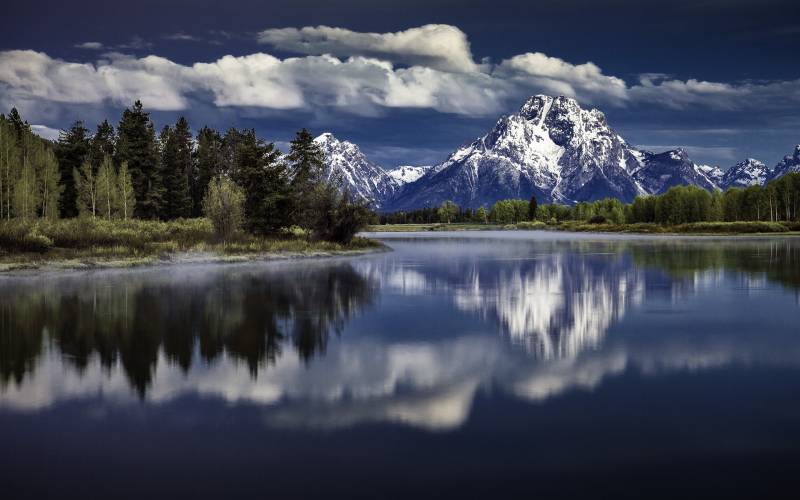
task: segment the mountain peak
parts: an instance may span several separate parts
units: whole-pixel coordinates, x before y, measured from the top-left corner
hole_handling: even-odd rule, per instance
[[[335,142],[341,142],[330,132],[325,132],[317,136],[314,140],[314,142],[318,143]]]
[[[538,94],[529,98],[520,108],[519,114],[526,119],[542,123],[552,110],[561,115],[576,114],[582,109],[579,103],[574,99],[562,95],[558,96],[551,96],[543,94]]]

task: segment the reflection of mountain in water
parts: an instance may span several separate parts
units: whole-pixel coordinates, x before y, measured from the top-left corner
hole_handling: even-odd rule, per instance
[[[196,355],[209,363],[224,354],[247,364],[254,376],[262,364],[275,362],[281,355],[286,343],[291,343],[301,358],[307,360],[325,349],[329,334],[340,330],[347,319],[371,302],[372,288],[350,265],[296,267],[293,272],[255,271],[245,268],[157,271],[130,274],[112,273],[45,280],[19,280],[0,289],[0,383],[21,382],[25,374],[33,369],[45,346],[55,347],[79,372],[85,370],[94,355],[107,370],[119,361],[134,388],[143,395],[152,380],[160,353],[187,372]]]
[[[619,256],[589,256],[564,252],[549,255],[503,267],[497,272],[483,272],[477,265],[471,272],[468,286],[455,290],[455,303],[461,310],[478,311],[486,317],[495,317],[514,343],[523,346],[530,353],[544,359],[573,357],[585,349],[597,347],[611,324],[624,314],[626,303],[642,301],[643,281],[635,269],[627,263],[622,263]]]
[[[353,266],[333,263],[113,273],[7,282],[0,290],[0,407],[31,411],[78,398],[100,397],[105,401],[123,405],[142,398],[154,405],[193,395],[258,406],[268,426],[340,428],[367,422],[394,422],[431,430],[454,429],[466,422],[476,395],[486,388],[528,401],[541,401],[575,390],[593,390],[607,379],[633,369],[647,376],[678,370],[698,371],[732,364],[800,366],[800,338],[793,329],[797,311],[792,298],[773,283],[798,289],[790,270],[800,264],[796,242],[677,243],[640,241],[514,245],[507,241],[501,243],[414,247],[414,254],[399,252],[351,262]],[[443,321],[412,322],[422,329],[412,335],[392,321],[422,303],[440,311]],[[374,302],[376,311],[322,355],[329,335]],[[448,314],[476,327],[467,331],[441,331]],[[377,284],[386,294],[379,304],[371,298]],[[608,330],[625,315],[628,321],[611,335]],[[508,339],[527,348],[527,352],[509,345]],[[759,326],[736,330],[742,322]],[[637,323],[653,331],[629,328]]]

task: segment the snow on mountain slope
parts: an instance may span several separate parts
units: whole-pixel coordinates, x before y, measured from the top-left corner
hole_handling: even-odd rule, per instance
[[[721,170],[710,167],[701,168],[690,160],[684,149],[678,149],[658,154],[643,150],[638,156],[640,160],[641,167],[632,174],[648,194],[660,194],[665,192],[671,187],[679,185],[694,185],[710,191],[718,189],[717,182],[713,179],[721,174]]]
[[[772,174],[771,170],[763,163],[753,158],[750,158],[738,163],[725,172],[719,186],[723,189],[735,187],[742,187],[759,186],[765,184]]]
[[[386,172],[388,176],[396,182],[398,186],[400,186],[417,181],[421,177],[432,167],[430,166],[399,166]]]
[[[774,168],[771,175],[770,180],[773,179],[778,178],[788,173],[800,173],[800,143],[795,148],[793,154],[785,156]]]
[[[393,209],[404,209],[438,205],[446,200],[451,200],[462,206],[472,207],[491,204],[503,198],[528,198],[533,194],[542,202],[570,203],[612,196],[627,200],[646,192],[630,174],[642,166],[628,144],[607,125],[603,113],[595,109],[585,110],[572,98],[538,95],[529,99],[516,114],[501,117],[489,133],[456,151],[444,162],[434,167],[417,181],[407,186],[390,204]]]
[[[717,166],[705,165],[696,165],[696,169],[703,175],[713,183],[717,186],[719,186],[723,176],[724,176],[724,171]]]
[[[375,208],[380,208],[385,201],[391,197],[400,185],[396,179],[388,174],[383,168],[367,159],[358,146],[348,141],[339,140],[333,134],[325,132],[313,140],[326,156],[328,168],[325,175],[328,180],[339,178],[343,184],[354,196],[370,202]]]

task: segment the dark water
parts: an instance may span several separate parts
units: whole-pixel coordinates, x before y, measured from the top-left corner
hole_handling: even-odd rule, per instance
[[[383,237],[395,252],[351,259],[226,266],[200,266],[0,278],[0,498],[187,498],[584,497],[794,497],[800,466],[800,239],[676,240],[502,232]]]

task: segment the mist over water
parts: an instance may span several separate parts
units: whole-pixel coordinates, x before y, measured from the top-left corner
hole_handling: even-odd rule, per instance
[[[672,485],[723,491],[731,473],[753,486],[770,473],[775,486],[799,463],[800,423],[800,241],[793,239],[697,239],[622,237],[525,232],[377,235],[394,251],[353,259],[4,276],[0,280],[0,443],[0,465],[12,491],[54,492],[56,483],[90,495],[111,487],[133,497],[155,488],[178,494],[182,478],[169,475],[169,464],[179,461],[194,471],[197,496],[259,493],[281,497],[358,496],[403,477],[406,483],[376,496],[436,495],[436,487],[478,496],[481,486],[517,495],[535,478],[540,492],[624,493],[622,475],[635,470],[642,481],[681,477]],[[44,466],[61,481],[32,482],[31,471]],[[129,473],[135,469],[143,475],[132,485]]]

